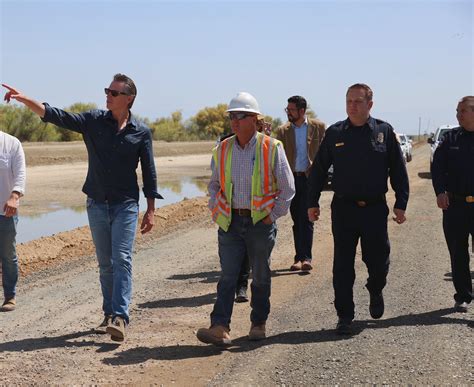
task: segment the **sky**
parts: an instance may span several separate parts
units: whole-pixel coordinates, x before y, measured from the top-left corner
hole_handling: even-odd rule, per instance
[[[132,112],[153,120],[180,110],[186,120],[204,107],[227,102],[240,91],[248,91],[257,98],[262,113],[286,120],[284,110],[291,95],[303,95],[321,120],[329,125],[345,118],[345,94],[348,86],[359,81],[368,84],[374,91],[373,116],[388,121],[400,133],[414,134],[434,131],[438,125],[457,124],[455,114],[457,102],[462,96],[474,94],[474,0],[423,1],[411,0],[385,1],[143,1],[89,1],[75,0],[49,1],[0,0],[0,81],[16,87],[29,96],[57,107],[65,107],[77,102],[93,102],[103,109],[106,103],[103,88],[108,86],[115,73],[124,73],[134,79],[139,91]]]

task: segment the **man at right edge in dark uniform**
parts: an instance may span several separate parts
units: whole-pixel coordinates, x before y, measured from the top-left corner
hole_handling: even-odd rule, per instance
[[[455,301],[454,308],[456,312],[466,313],[469,305],[472,300],[472,281],[470,269],[469,240],[469,234],[474,239],[474,96],[465,96],[459,102],[457,108],[457,118],[460,126],[448,132],[443,138],[441,143],[435,152],[431,170],[433,186],[437,197],[437,206],[443,210],[443,228],[450,256],[453,282],[455,289]]]

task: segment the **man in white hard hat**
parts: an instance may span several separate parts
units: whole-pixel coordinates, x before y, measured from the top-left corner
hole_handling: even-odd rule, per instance
[[[246,254],[249,255],[253,276],[251,287],[251,326],[249,334],[249,340],[260,340],[266,337],[265,325],[270,311],[270,294],[271,284],[270,257],[276,238],[276,219],[287,214],[295,190],[293,175],[290,168],[281,142],[257,131],[257,115],[261,114],[256,99],[250,93],[242,92],[231,100],[228,110],[232,130],[236,135],[221,141],[213,151],[213,164],[211,180],[208,186],[210,197],[209,204],[213,219],[219,225],[218,236],[218,248],[222,272],[217,287],[217,298],[211,316],[211,327],[198,329],[197,337],[201,342],[222,346],[232,345],[229,332],[237,279]]]

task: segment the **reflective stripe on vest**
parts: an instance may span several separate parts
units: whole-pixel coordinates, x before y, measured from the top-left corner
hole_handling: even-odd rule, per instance
[[[258,159],[259,164],[256,169],[260,171],[259,181],[255,181],[255,187],[260,187],[260,190],[252,193],[252,208],[258,211],[264,211],[270,213],[275,204],[276,190],[276,185],[273,174],[273,163],[274,163],[277,141],[268,136],[261,136],[260,155],[256,154]],[[253,178],[256,178],[255,173]]]
[[[277,188],[275,179],[273,175],[273,169],[276,151],[276,148],[280,141],[257,132],[256,156],[252,178],[252,194],[251,212],[254,225],[269,214],[275,203],[275,198],[277,194]],[[212,211],[212,219],[226,232],[230,225],[232,216],[230,203],[232,202],[232,188],[231,175],[232,151],[236,137],[232,136],[222,141],[214,150],[213,154],[215,165],[218,170],[219,175],[220,191],[217,193],[215,205]]]

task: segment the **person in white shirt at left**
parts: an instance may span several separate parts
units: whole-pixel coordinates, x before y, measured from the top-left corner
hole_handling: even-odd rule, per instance
[[[20,199],[23,195],[25,190],[26,171],[24,151],[20,142],[17,138],[0,130],[0,260],[2,267],[2,280],[4,295],[4,302],[0,309],[3,312],[13,311],[16,306],[16,287],[18,279],[18,259],[16,253],[16,231],[18,220],[18,210]]]

